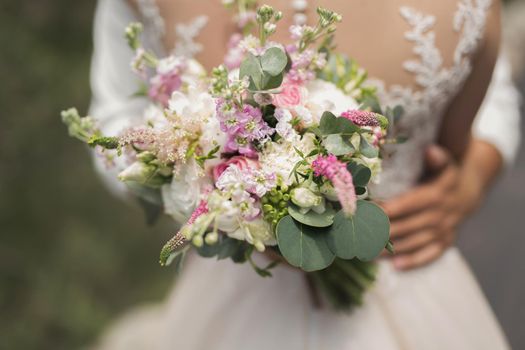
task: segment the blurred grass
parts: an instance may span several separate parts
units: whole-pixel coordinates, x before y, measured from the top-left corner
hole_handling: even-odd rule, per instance
[[[90,96],[88,80],[91,45],[91,30],[95,1],[42,0],[36,1],[2,0],[0,4],[0,46],[2,50],[0,57],[0,334],[0,349],[75,349],[90,343],[109,322],[127,307],[137,302],[160,299],[172,282],[173,270],[160,268],[157,262],[159,250],[169,233],[165,225],[153,229],[146,227],[141,210],[135,203],[125,205],[107,193],[93,170],[88,152],[80,143],[68,137],[59,117],[60,110],[74,105],[84,112],[87,108]]]

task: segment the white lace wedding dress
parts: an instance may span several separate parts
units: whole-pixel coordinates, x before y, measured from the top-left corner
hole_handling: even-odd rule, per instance
[[[247,349],[362,349],[398,350],[405,349],[508,349],[507,344],[497,323],[473,276],[456,248],[450,248],[441,258],[429,265],[409,272],[395,271],[388,261],[381,261],[377,283],[367,294],[364,305],[347,314],[338,314],[328,309],[313,308],[305,278],[301,273],[286,267],[276,267],[273,278],[262,278],[256,275],[248,265],[237,265],[229,261],[190,258],[169,297],[163,304],[145,307],[126,316],[106,333],[96,349],[185,349],[193,350],[204,349],[228,350]],[[404,192],[415,184],[421,173],[424,148],[435,139],[444,108],[462,85],[472,68],[467,55],[475,49],[484,27],[486,9],[490,4],[489,0],[465,0],[460,1],[453,28],[461,34],[451,67],[443,67],[441,57],[433,42],[432,29],[435,19],[410,8],[402,8],[400,12],[412,28],[404,36],[414,44],[420,59],[405,63],[405,68],[414,75],[422,89],[416,92],[401,86],[386,88],[376,80],[383,104],[403,104],[406,112],[402,122],[405,128],[418,131],[385,163],[381,186],[374,188],[376,196],[389,197]],[[108,133],[115,132],[140,115],[144,107],[141,101],[128,99],[136,87],[136,80],[128,70],[131,54],[122,39],[122,30],[129,21],[138,20],[123,0],[102,0],[99,4],[95,25],[95,52],[92,71],[93,99],[91,114],[103,119],[103,129]],[[512,158],[518,142],[517,96],[509,81],[508,66],[500,62],[486,101],[475,123],[475,134],[495,145],[509,162]],[[143,0],[141,6],[146,26],[147,46],[162,52],[159,34],[165,29],[151,2]]]

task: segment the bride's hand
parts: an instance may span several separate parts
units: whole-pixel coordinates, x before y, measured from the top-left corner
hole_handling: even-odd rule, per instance
[[[480,188],[473,179],[462,171],[458,165],[446,150],[437,146],[430,146],[426,153],[426,169],[429,175],[429,179],[409,192],[391,200],[382,203],[383,208],[391,220],[391,240],[393,241],[395,253],[392,257],[394,266],[398,269],[405,270],[424,265],[438,258],[455,240],[457,227],[464,219],[478,204],[481,197]]]

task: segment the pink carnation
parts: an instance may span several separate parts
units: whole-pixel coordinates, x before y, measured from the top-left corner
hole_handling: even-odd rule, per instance
[[[330,180],[333,185],[342,208],[346,215],[353,215],[356,210],[357,197],[355,193],[355,189],[353,183],[353,179],[345,164],[337,159],[337,157],[333,155],[327,156],[319,156],[312,162],[312,167],[316,176],[323,176]]]
[[[290,108],[295,106],[302,105],[305,97],[306,92],[304,87],[300,84],[287,80],[285,80],[281,86],[281,92],[273,96],[273,103],[276,107],[285,108]]]

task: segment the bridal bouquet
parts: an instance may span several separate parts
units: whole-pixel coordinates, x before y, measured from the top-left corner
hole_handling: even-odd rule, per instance
[[[310,280],[337,309],[344,309],[361,301],[362,294],[374,279],[374,260],[389,244],[389,220],[382,210],[368,199],[367,184],[377,181],[381,171],[380,149],[385,140],[391,109],[382,114],[373,90],[362,85],[367,76],[354,62],[334,52],[332,40],[340,15],[322,8],[317,9],[319,19],[315,27],[294,25],[290,29],[292,44],[286,45],[270,40],[283,14],[268,6],[256,8],[253,1],[238,1],[240,33],[232,36],[224,63],[208,75],[196,60],[178,55],[158,58],[142,46],[140,40],[141,24],[131,24],[126,30],[127,41],[136,54],[131,65],[143,82],[142,95],[151,102],[141,123],[128,127],[115,136],[103,135],[92,117],[81,118],[75,109],[64,111],[62,117],[71,135],[94,147],[111,163],[118,157],[125,166],[118,176],[133,192],[145,200],[160,207],[183,226],[161,250],[160,264],[180,263],[188,250],[193,249],[204,257],[229,258],[238,263],[249,262],[261,276],[271,276],[270,270],[280,260],[305,271]],[[269,266],[258,266],[251,257],[255,251],[268,252]]]

